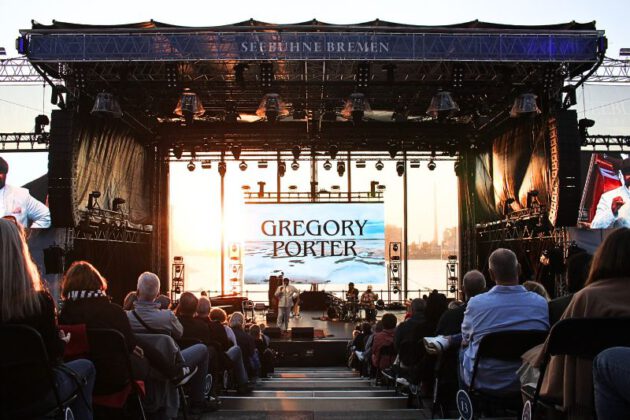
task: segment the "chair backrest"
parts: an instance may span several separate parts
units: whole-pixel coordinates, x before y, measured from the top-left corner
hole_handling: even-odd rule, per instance
[[[481,338],[475,360],[470,385],[470,389],[474,389],[475,378],[477,374],[478,366],[481,359],[496,359],[504,361],[520,361],[523,353],[532,348],[544,342],[548,335],[548,331],[544,330],[507,330],[490,333]]]
[[[53,389],[59,406],[59,397],[54,386],[53,373],[44,342],[39,332],[30,326],[5,324],[0,326],[0,377],[0,413],[3,417],[9,413],[15,413],[31,405],[36,401],[41,400]]]
[[[65,345],[63,359],[66,361],[74,360],[80,358],[89,358],[89,344],[87,334],[87,328],[85,324],[59,324],[59,329],[70,335],[70,341]]]
[[[567,355],[591,359],[604,350],[611,347],[620,346],[630,347],[630,317],[620,317],[618,318],[574,318],[561,320],[552,328],[547,345],[547,352],[548,356]]]
[[[130,360],[130,356],[125,339],[122,333],[117,330],[101,328],[91,328],[87,330],[87,335],[90,348],[89,356],[96,368],[96,378],[94,390],[94,395],[106,395],[119,391],[132,382],[132,374]]]

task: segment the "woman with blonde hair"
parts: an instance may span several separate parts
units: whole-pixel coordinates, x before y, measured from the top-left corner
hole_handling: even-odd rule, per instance
[[[38,270],[32,259],[22,233],[16,224],[6,219],[0,219],[0,321],[3,325],[10,324],[18,324],[30,326],[39,332],[45,345],[50,362],[54,365],[54,378],[59,396],[63,401],[76,392],[80,394],[71,405],[75,418],[92,420],[92,394],[95,377],[95,367],[89,360],[78,359],[62,365],[61,360],[65,343],[71,337],[58,329],[55,304],[49,292],[44,288]],[[24,384],[24,389],[34,390],[42,378],[23,377],[10,379]],[[39,390],[50,391],[48,395],[33,395],[34,401],[39,397],[55,404],[54,395],[51,390]],[[20,343],[4,343],[3,345],[20,346]]]

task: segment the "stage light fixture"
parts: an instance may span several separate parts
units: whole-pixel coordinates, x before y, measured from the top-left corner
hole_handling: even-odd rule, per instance
[[[589,134],[588,132],[588,128],[590,128],[594,126],[595,125],[595,121],[591,119],[583,118],[578,121],[578,129],[582,142],[582,146],[585,146],[587,143],[587,138]]]
[[[181,94],[177,105],[173,112],[176,115],[184,117],[187,124],[189,124],[193,122],[194,117],[198,117],[202,116],[205,112],[203,105],[198,95],[187,88]]]
[[[508,216],[512,211],[512,209],[511,205],[516,201],[514,198],[510,197],[506,199],[503,206],[503,212],[504,216]]]
[[[203,160],[202,159],[201,164],[202,169],[211,169],[212,165],[212,161],[210,160]]]
[[[370,186],[370,197],[374,198],[375,196],[376,198],[376,189],[379,184],[379,181],[371,181]]]
[[[240,158],[241,152],[242,150],[240,145],[236,144],[231,147],[231,152],[235,160],[237,160]]]
[[[371,109],[368,102],[363,93],[352,93],[349,98],[345,103],[344,107],[341,112],[342,116],[347,119],[351,119],[355,123],[361,122],[364,116],[365,111],[370,111]]]
[[[271,87],[274,78],[274,74],[273,63],[260,63],[260,80],[262,88],[267,88]]]
[[[399,150],[399,147],[397,143],[395,142],[391,142],[389,145],[388,151],[391,158],[394,159]]]
[[[218,171],[221,177],[224,177],[226,173],[227,169],[227,166],[225,161],[220,161],[218,164]]]
[[[367,88],[370,80],[370,63],[366,62],[360,62],[357,67],[356,79],[358,88]]]
[[[341,161],[338,161],[337,164],[337,172],[340,177],[341,177],[344,175],[345,171],[345,163]]]
[[[95,208],[101,208],[98,204],[98,198],[100,198],[102,192],[98,191],[93,191],[89,194],[88,199],[88,203],[87,207],[89,210],[93,210]]]
[[[247,163],[245,161],[241,161],[239,164],[239,168],[241,171],[245,171],[248,167]]]
[[[522,116],[533,116],[541,113],[541,111],[538,107],[536,102],[537,98],[537,95],[530,93],[525,93],[517,96],[514,101],[513,105],[510,112],[510,117],[514,118]]]
[[[328,160],[326,160],[323,164],[323,168],[328,171],[329,170],[332,168],[332,163]]]
[[[183,150],[182,146],[181,145],[177,145],[173,147],[173,154],[175,158],[179,160],[180,159],[182,158]]]
[[[42,114],[35,117],[35,129],[34,127],[35,134],[43,134],[45,131],[45,127],[49,125],[50,121],[47,115]]]
[[[416,159],[412,159],[409,164],[410,168],[414,168],[415,169],[420,168],[420,161]]]
[[[265,117],[268,122],[272,123],[276,122],[278,118],[288,115],[288,111],[285,104],[280,96],[276,93],[266,93],[263,97],[256,111],[256,115],[260,117]]]
[[[426,112],[426,114],[434,118],[440,119],[440,120],[451,116],[460,109],[456,102],[453,99],[450,93],[446,91],[442,91],[435,94],[432,99],[429,107]]]
[[[538,197],[539,195],[539,191],[537,190],[532,190],[527,193],[527,200],[526,204],[528,209],[535,209],[540,208],[541,204]]]
[[[278,175],[283,178],[286,172],[286,164],[284,161],[280,161],[278,164]]]
[[[405,169],[405,163],[402,161],[397,161],[396,166],[396,171],[398,175],[399,176],[403,176]]]
[[[435,170],[436,166],[436,164],[432,157],[427,165],[428,169],[431,171]]]
[[[225,106],[224,117],[224,121],[227,123],[235,124],[241,117],[237,109],[237,103],[233,100],[226,100]]]
[[[329,152],[331,159],[335,160],[338,153],[338,149],[339,151],[337,144],[331,144],[329,148]]]
[[[187,165],[187,169],[191,172],[195,170],[196,166],[193,160],[191,160]]]
[[[375,166],[376,170],[381,171],[384,167],[384,166],[383,162],[379,159],[376,163]]]
[[[121,210],[121,205],[126,203],[126,200],[122,198],[118,197],[115,197],[112,202],[112,211],[117,212]]]
[[[113,94],[105,92],[102,92],[97,94],[93,107],[90,113],[95,116],[117,118],[121,118],[123,114],[119,103]]]
[[[298,145],[294,145],[292,148],[292,154],[295,160],[298,160],[300,157],[301,151],[301,147]]]
[[[262,160],[258,161],[257,165],[259,169],[266,169],[268,166],[268,162],[265,160]]]
[[[265,193],[264,192],[265,187],[266,183],[263,181],[259,181],[258,184],[259,185],[258,198],[263,198]]]
[[[293,160],[293,162],[291,164],[291,169],[295,171],[297,171],[298,170],[300,166],[298,161],[297,160]]]
[[[356,161],[356,167],[359,168],[365,168],[366,166],[366,161],[362,159],[360,159]]]

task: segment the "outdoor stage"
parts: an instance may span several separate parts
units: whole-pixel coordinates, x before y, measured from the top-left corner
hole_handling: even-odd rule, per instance
[[[336,366],[345,365],[347,357],[346,352],[348,342],[352,339],[352,332],[357,324],[361,322],[321,320],[322,311],[301,311],[301,318],[292,318],[289,323],[289,333],[283,334],[279,337],[271,337],[270,347],[278,352],[277,366],[284,367],[329,366]],[[296,332],[308,335],[310,334],[309,328],[313,328],[313,338],[306,338],[302,335],[296,337],[293,330],[300,329]],[[404,311],[388,311],[395,314],[400,322],[404,317]],[[386,311],[379,311],[377,319],[381,318]],[[257,320],[262,319],[257,313]],[[269,327],[275,327],[270,322]]]

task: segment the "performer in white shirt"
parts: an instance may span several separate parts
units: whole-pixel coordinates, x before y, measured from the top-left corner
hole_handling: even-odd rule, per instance
[[[596,213],[590,225],[591,229],[602,229],[614,227],[630,227],[630,158],[623,160],[619,173],[619,177],[622,185],[601,195],[597,206]]]
[[[298,293],[297,289],[293,286],[289,284],[289,278],[283,278],[283,285],[279,286],[274,296],[278,299],[278,312],[277,325],[285,331],[288,331],[288,325],[291,309],[294,303],[294,297],[297,297]]]
[[[9,167],[8,163],[0,156],[0,217],[9,216],[13,216],[23,227],[40,228],[48,228],[51,224],[50,214],[49,210],[44,204],[32,197],[27,189],[6,184],[6,180]]]

